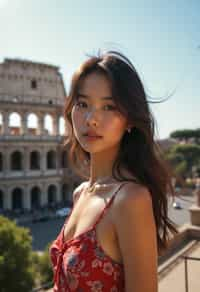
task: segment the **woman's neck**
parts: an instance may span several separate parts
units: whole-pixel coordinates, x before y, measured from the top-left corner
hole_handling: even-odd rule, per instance
[[[93,158],[91,158],[90,165],[90,177],[89,181],[92,183],[109,178],[113,178],[112,171],[114,160],[112,159],[100,159],[100,160]]]
[[[89,178],[90,184],[96,183],[94,182],[99,181],[106,179],[113,178],[112,169],[113,169],[113,165],[115,161],[116,157],[116,155],[117,154],[113,153],[109,155],[105,155],[95,154],[91,155],[90,160],[90,180]]]

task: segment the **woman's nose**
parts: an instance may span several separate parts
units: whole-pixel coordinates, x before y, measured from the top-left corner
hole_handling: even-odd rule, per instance
[[[94,108],[93,110],[89,111],[86,116],[86,123],[89,125],[95,125],[95,127],[98,123],[98,117],[97,112]]]

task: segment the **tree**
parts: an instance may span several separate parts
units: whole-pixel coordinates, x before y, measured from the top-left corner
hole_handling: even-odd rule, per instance
[[[196,129],[189,129],[177,130],[171,133],[170,136],[171,138],[175,138],[181,140],[186,140],[186,141],[190,139],[194,139],[195,143],[197,143],[197,145],[200,141],[200,128]]]
[[[49,249],[51,243],[49,243],[46,248],[42,255],[39,255],[38,258],[38,269],[40,276],[40,280],[41,284],[44,284],[52,282],[53,278],[53,270],[52,265],[50,260]]]
[[[182,154],[187,163],[188,169],[190,172],[192,167],[198,163],[200,156],[200,147],[199,145],[191,144],[187,144],[185,145],[176,145],[173,150],[174,151],[178,153]]]
[[[18,227],[15,222],[12,221],[3,216],[0,216],[0,284],[1,292],[11,292],[15,291],[24,292],[31,291],[34,285],[34,273],[32,265],[32,246],[31,248],[32,239],[28,229],[22,227]]]
[[[193,175],[193,168],[199,165],[200,165],[200,146],[195,144],[191,144],[179,145],[179,144],[173,146],[167,150],[166,155],[166,159],[171,162],[171,163],[174,168],[176,173],[184,177]]]

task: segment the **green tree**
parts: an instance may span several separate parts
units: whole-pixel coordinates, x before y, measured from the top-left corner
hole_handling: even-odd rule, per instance
[[[37,255],[37,258],[35,253],[35,266],[37,269],[38,275],[40,279],[40,285],[52,282],[53,278],[53,272],[52,265],[50,260],[49,249],[51,243],[49,243],[44,251],[41,255]]]
[[[171,138],[175,138],[181,140],[187,140],[191,138],[194,138],[195,142],[195,143],[199,143],[200,141],[200,128],[196,129],[186,129],[173,131],[170,135]]]
[[[198,166],[200,161],[200,146],[195,144],[188,144],[182,145],[178,144],[171,147],[166,153],[166,159],[171,162],[171,163],[174,168],[176,173],[181,175],[184,176],[192,176],[192,170],[194,166]]]
[[[12,291],[26,292],[31,291],[34,285],[34,275],[32,263],[32,246],[31,248],[32,239],[28,229],[16,226],[16,223],[8,219],[3,216],[0,216],[0,286],[1,292],[14,292]]]
[[[192,166],[196,165],[198,162],[200,158],[200,147],[199,145],[191,144],[187,144],[185,145],[176,145],[172,150],[178,153],[182,154],[187,163],[188,170],[191,171]]]

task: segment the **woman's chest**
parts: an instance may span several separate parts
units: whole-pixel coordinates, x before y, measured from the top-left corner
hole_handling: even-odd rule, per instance
[[[104,215],[96,226],[98,220],[100,215],[104,209],[106,204],[102,199],[98,199],[93,198],[93,199],[87,201],[83,201],[76,205],[73,210],[64,227],[63,234],[63,242],[68,242],[72,240],[77,238],[93,228],[95,229],[96,240],[105,252],[115,260],[119,262],[121,261],[121,256],[117,240],[116,232],[114,226],[113,218],[112,213],[113,212],[112,208],[106,211]]]
[[[93,198],[87,199],[81,201],[76,204],[71,214],[67,220],[65,224],[63,234],[63,238],[64,242],[72,239],[83,233],[92,227],[96,224],[99,217],[105,207],[106,203],[102,198]],[[113,226],[112,213],[112,209],[110,209],[109,212],[105,212],[104,216],[103,216],[98,224],[98,230],[101,236],[105,240],[109,236],[110,240],[114,231]]]

